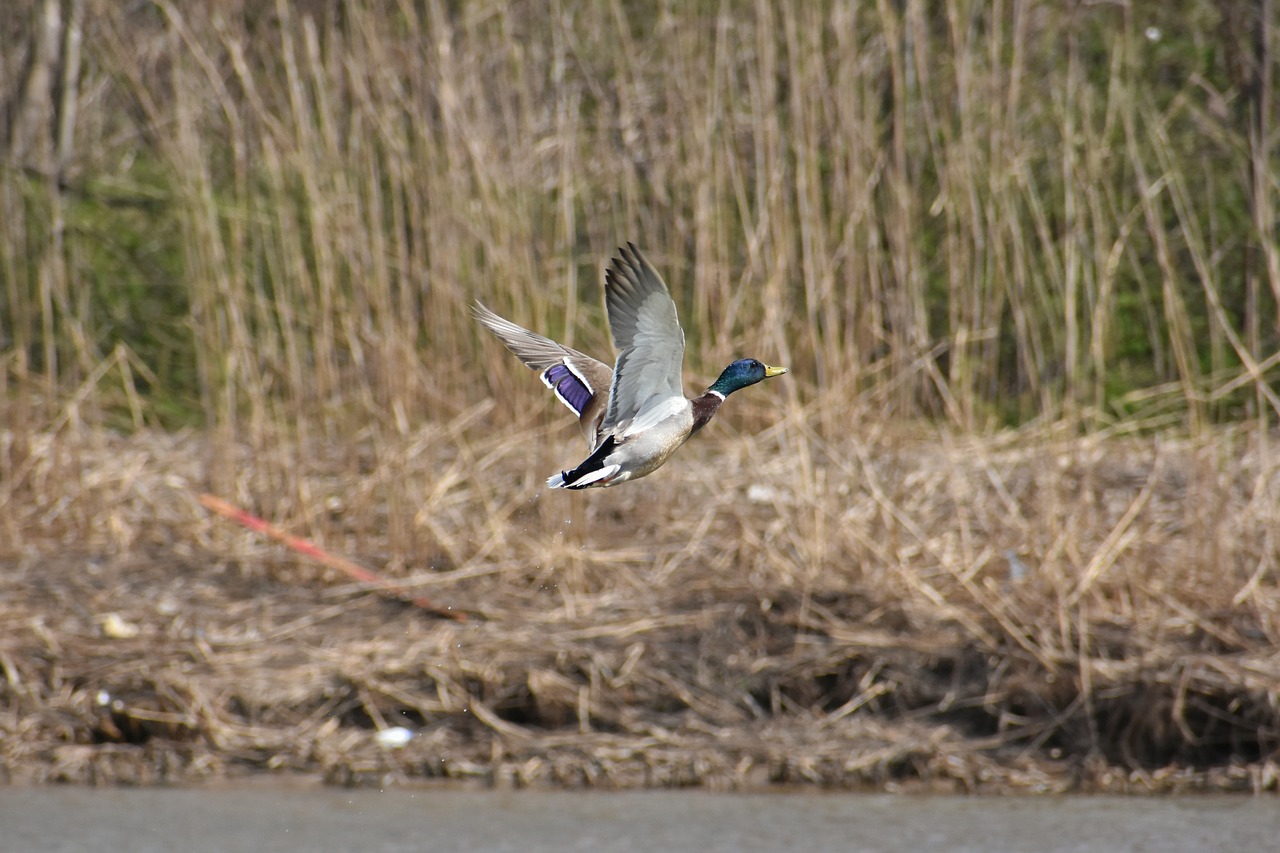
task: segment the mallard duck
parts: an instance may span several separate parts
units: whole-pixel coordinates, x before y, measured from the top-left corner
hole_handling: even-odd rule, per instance
[[[666,284],[634,244],[628,243],[612,261],[605,277],[606,304],[611,333],[618,354],[613,368],[587,355],[518,326],[477,303],[474,316],[527,366],[537,371],[556,397],[577,415],[591,453],[581,464],[548,478],[548,487],[576,489],[612,486],[650,474],[664,464],[680,446],[710,421],[729,394],[787,371],[786,367],[772,367],[750,357],[732,362],[703,394],[690,400],[681,389],[684,334]]]

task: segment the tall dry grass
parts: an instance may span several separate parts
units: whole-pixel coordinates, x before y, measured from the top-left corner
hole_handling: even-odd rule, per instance
[[[1163,12],[1126,6],[1061,9],[1055,4],[724,4],[679,10],[599,2],[543,14],[520,4],[364,3],[190,8],[177,4],[68,3],[26,2],[10,20],[4,92],[8,109],[4,247],[7,398],[23,435],[55,421],[72,389],[106,365],[112,391],[144,385],[175,400],[171,420],[203,419],[221,444],[246,440],[255,449],[322,438],[402,436],[413,421],[453,416],[495,394],[521,412],[544,412],[545,400],[463,318],[477,296],[524,323],[607,354],[599,294],[602,266],[621,239],[638,239],[673,283],[690,335],[690,373],[706,378],[727,359],[747,351],[793,365],[786,406],[833,394],[873,399],[876,419],[937,418],[966,431],[1033,419],[1191,427],[1247,414],[1264,427],[1274,414],[1279,270],[1274,233],[1275,155],[1271,39],[1256,37],[1260,20],[1193,1]],[[307,515],[292,466],[274,474],[273,510]],[[121,396],[96,385],[90,396],[119,413]],[[850,421],[844,411],[816,427],[836,436]],[[1230,63],[1205,54],[1209,45],[1239,58]]]
[[[507,365],[457,318],[477,294],[529,324],[600,346],[599,273],[616,243],[630,236],[642,241],[673,282],[690,330],[692,368],[701,374],[748,346],[796,364],[803,400],[853,377],[891,399],[893,416],[938,415],[967,430],[1030,417],[1112,420],[1167,383],[1171,408],[1199,422],[1229,414],[1253,391],[1255,415],[1274,411],[1275,312],[1273,73],[1259,18],[1194,1],[1166,11],[1024,3],[989,8],[960,4],[725,4],[679,11],[602,2],[543,15],[520,4],[366,3],[185,8],[180,4],[68,3],[71,20],[48,24],[62,5],[27,0],[9,20],[7,64],[6,299],[11,382],[34,377],[59,390],[143,331],[94,315],[94,309],[140,310],[146,299],[112,301],[103,248],[165,223],[131,259],[169,268],[122,272],[134,287],[152,287],[168,332],[190,336],[202,415],[210,421],[299,419],[314,399],[342,398],[376,413],[422,407],[426,383],[455,400]],[[428,384],[402,367],[423,359],[446,368]]]
[[[923,2],[889,3],[562,4],[401,2],[271,4],[21,0],[1,22],[0,91],[6,157],[0,177],[0,406],[0,554],[179,548],[253,561],[258,545],[207,527],[189,495],[211,490],[476,610],[512,619],[548,607],[557,621],[603,618],[616,608],[794,602],[793,629],[830,640],[838,650],[795,664],[832,695],[778,688],[719,700],[779,715],[800,706],[855,709],[890,691],[847,650],[923,633],[919,654],[951,644],[998,662],[990,690],[964,699],[1010,726],[1041,714],[1044,738],[1075,725],[1097,739],[1099,697],[1153,660],[1166,696],[1207,696],[1197,722],[1229,713],[1211,674],[1170,684],[1192,645],[1244,656],[1237,672],[1271,672],[1262,650],[1276,643],[1277,374],[1280,261],[1276,240],[1275,27],[1266,6]],[[743,353],[790,365],[789,378],[735,397],[722,420],[661,473],[627,488],[571,497],[540,494],[540,479],[575,458],[574,435],[538,383],[468,319],[472,299],[585,350],[609,353],[599,282],[614,245],[635,239],[669,280],[688,334],[687,373],[702,382]],[[180,454],[146,451],[148,435],[179,427]],[[1017,691],[1019,679],[1064,678],[1077,692]],[[1262,676],[1235,686],[1264,703],[1276,690]],[[1273,721],[1255,726],[1254,757],[1276,743]],[[901,701],[907,712],[955,702],[944,694]],[[134,435],[143,452],[124,452],[115,430]]]

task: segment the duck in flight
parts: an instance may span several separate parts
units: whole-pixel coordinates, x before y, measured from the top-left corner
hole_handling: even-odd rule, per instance
[[[786,367],[772,367],[750,357],[732,362],[702,395],[686,399],[682,386],[682,363],[686,340],[666,284],[633,243],[628,243],[612,261],[605,277],[606,306],[611,333],[618,354],[613,368],[587,355],[518,326],[477,303],[474,316],[527,366],[537,371],[559,400],[576,414],[591,452],[581,464],[548,478],[548,487],[576,489],[612,486],[650,474],[665,463],[678,448],[712,419],[728,394],[788,371]]]

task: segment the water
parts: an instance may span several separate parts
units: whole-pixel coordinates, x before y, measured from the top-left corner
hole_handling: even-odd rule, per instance
[[[264,787],[256,784],[240,788],[168,790],[162,789],[0,788],[0,852],[85,853],[89,851],[219,851],[360,851],[366,853],[401,851],[698,851],[981,851],[1231,851],[1276,849],[1280,806],[1274,798],[1207,796],[1167,798],[1076,797],[1053,798],[933,797],[815,793],[718,794],[699,791],[627,792],[503,792],[429,789],[377,791]]]

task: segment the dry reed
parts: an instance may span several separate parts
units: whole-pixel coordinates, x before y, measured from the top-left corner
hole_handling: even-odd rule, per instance
[[[542,12],[509,2],[219,3],[21,0],[1,25],[0,99],[5,161],[0,170],[0,672],[0,775],[13,780],[159,781],[263,770],[307,770],[352,783],[421,776],[476,777],[511,784],[744,786],[764,781],[1051,790],[1276,787],[1278,690],[1276,301],[1274,26],[1191,1],[1157,12],[1138,5],[852,3],[570,4]],[[621,240],[636,239],[668,278],[689,332],[688,372],[705,380],[737,354],[790,365],[789,378],[735,397],[720,421],[657,476],[598,495],[545,495],[540,482],[579,451],[545,391],[466,318],[472,298],[588,351],[609,352],[599,297],[602,264]],[[207,490],[482,619],[463,625],[432,622],[206,517],[195,496]],[[399,724],[417,733],[402,750],[379,747],[376,732]],[[1220,51],[1166,47],[1151,31],[1214,44]]]

